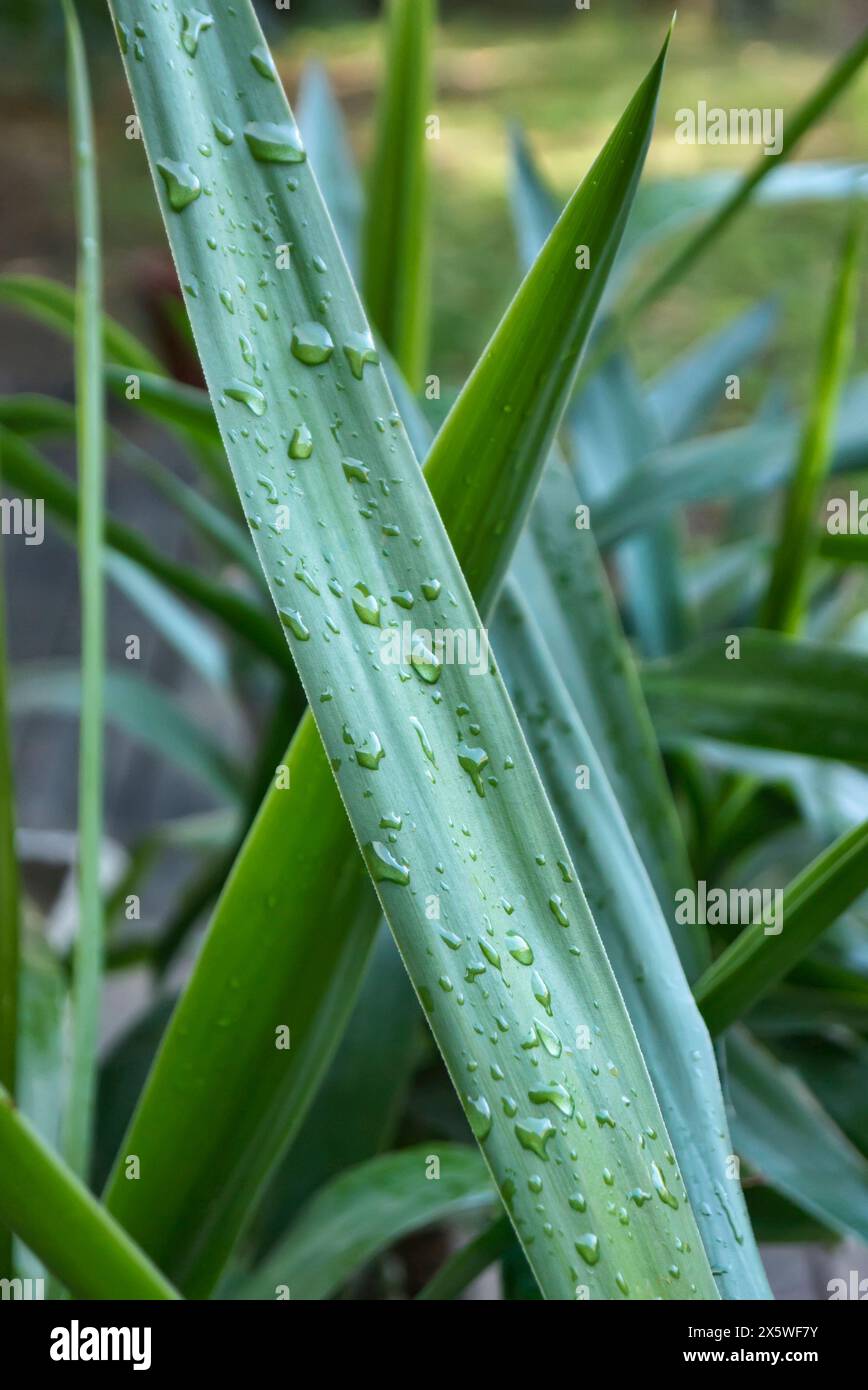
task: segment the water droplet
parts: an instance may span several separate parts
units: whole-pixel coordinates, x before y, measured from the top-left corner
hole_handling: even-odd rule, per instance
[[[256,387],[236,378],[225,388],[225,393],[228,397],[245,405],[255,416],[260,417],[266,412],[267,404],[264,394]]]
[[[220,143],[227,147],[233,144],[235,137],[234,132],[230,126],[217,117],[212,117],[212,128],[216,137]]]
[[[298,610],[284,609],[279,609],[279,615],[284,626],[288,628],[299,641],[307,641],[310,637],[310,632]]]
[[[678,1199],[668,1188],[662,1172],[656,1163],[651,1162],[651,1176],[653,1185],[660,1200],[666,1205],[674,1210],[678,1210],[679,1204]]]
[[[435,578],[430,578],[422,582],[421,587],[422,592],[425,598],[431,601],[435,600],[439,595],[441,588],[441,582]]]
[[[465,1099],[471,1130],[478,1141],[483,1142],[489,1135],[492,1125],[492,1117],[490,1107],[487,1100],[482,1096],[472,1097],[468,1095]]]
[[[199,197],[201,192],[201,184],[195,172],[189,164],[166,159],[157,160],[156,166],[165,184],[167,196],[171,207],[175,212],[180,212]]]
[[[534,972],[532,979],[532,991],[534,996],[544,1009],[549,1016],[552,1016],[551,997],[549,989],[538,972]]]
[[[263,43],[254,48],[250,54],[250,60],[257,72],[263,77],[271,81],[276,81],[277,77],[272,58],[270,52]]]
[[[388,829],[401,830],[403,822],[402,818],[397,812],[387,812],[382,815],[379,821],[380,828]]]
[[[307,365],[319,365],[330,359],[334,349],[334,343],[327,329],[319,322],[311,321],[294,326],[292,334],[291,347],[293,355],[300,361]]]
[[[411,716],[409,721],[416,731],[423,752],[426,758],[436,767],[436,762],[434,752],[429,740],[426,732],[420,720],[415,716]]]
[[[569,1119],[574,1113],[574,1104],[571,1096],[564,1086],[559,1083],[553,1082],[543,1087],[535,1089],[529,1092],[529,1098],[532,1103],[540,1105],[548,1103],[553,1105]]]
[[[584,1213],[587,1208],[587,1203],[583,1194],[577,1190],[568,1197],[568,1202],[571,1209],[580,1213]]]
[[[550,1119],[531,1117],[516,1123],[515,1132],[520,1144],[523,1148],[536,1154],[543,1159],[547,1161],[546,1145],[555,1133],[555,1127]]]
[[[365,365],[369,363],[373,365],[379,364],[379,357],[372,339],[370,333],[350,333],[344,343],[343,349],[349,363],[353,375],[358,381],[362,379]]]
[[[363,582],[359,581],[354,587],[351,594],[351,600],[355,611],[360,620],[367,625],[379,627],[381,619],[379,602]]]
[[[391,882],[403,886],[408,884],[410,880],[410,871],[408,865],[395,859],[386,846],[380,842],[374,841],[365,846],[365,856],[369,871],[375,882]]]
[[[313,452],[314,446],[312,435],[306,424],[302,423],[294,429],[288,448],[289,457],[296,460],[303,460],[309,458]]]
[[[293,120],[280,123],[266,122],[249,122],[244,129],[244,138],[255,159],[260,162],[282,164],[303,162],[307,157],[298,128]]]
[[[435,652],[431,650],[420,634],[414,633],[412,638],[410,658],[412,669],[423,681],[429,684],[434,684],[439,680],[442,670],[442,664]]]
[[[364,483],[368,483],[369,479],[369,469],[365,467],[361,461],[350,457],[342,458],[342,466],[345,476],[348,481],[356,481]]]
[[[369,770],[377,770],[385,755],[385,751],[376,732],[371,731],[365,743],[355,748],[356,761],[360,766]]]
[[[555,894],[550,897],[548,905],[557,922],[563,927],[569,927],[569,919],[564,911],[562,899],[560,895]]]
[[[600,1253],[598,1237],[593,1233],[588,1232],[574,1241],[576,1251],[587,1265],[592,1266],[598,1264]]]
[[[181,43],[187,53],[192,57],[196,55],[201,34],[213,25],[213,17],[196,9],[192,9],[188,12],[182,12]]]
[[[534,955],[532,949],[527,941],[516,932],[508,932],[508,938],[515,943],[509,947],[509,953],[515,960],[524,965],[530,966],[534,960]]]
[[[470,776],[478,795],[484,798],[485,792],[482,777],[483,770],[489,764],[489,755],[483,748],[472,748],[462,742],[457,749],[457,756],[459,764]]]

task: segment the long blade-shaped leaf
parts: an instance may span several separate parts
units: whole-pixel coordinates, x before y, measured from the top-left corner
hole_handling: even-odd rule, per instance
[[[13,1104],[4,1087],[0,1086],[0,1168],[4,1177],[0,1186],[0,1220],[11,1227],[77,1297],[103,1299],[176,1299],[176,1292],[138,1247],[37,1134]]]
[[[746,927],[697,982],[695,990],[696,999],[711,1032],[720,1032],[745,1014],[769,988],[806,955],[822,932],[868,889],[868,823],[864,823],[843,836],[814,860],[787,888],[771,935],[761,922]]]
[[[0,276],[0,303],[18,310],[69,336],[74,335],[76,316],[76,293],[63,284],[40,276],[10,274]],[[102,317],[103,351],[106,360],[137,370],[158,373],[163,369],[145,345],[107,315]]]
[[[738,1151],[772,1186],[830,1229],[868,1239],[868,1161],[847,1140],[797,1075],[782,1065],[744,1030],[737,1029],[728,1040],[734,1137]]]
[[[434,0],[387,0],[388,42],[375,149],[370,173],[364,235],[363,290],[368,313],[412,389],[421,387],[427,348],[429,279],[428,268],[428,188],[426,122],[429,108],[431,35],[435,8]]]
[[[646,1296],[715,1296],[696,1227],[675,1171],[665,1159],[665,1129],[629,1022],[580,889],[562,880],[556,862],[567,857],[501,681],[494,670],[474,678],[466,665],[437,665],[422,653],[392,665],[375,629],[401,622],[408,593],[422,622],[468,633],[479,632],[479,617],[392,403],[332,228],[248,4],[239,4],[203,34],[196,56],[180,65],[181,12],[172,4],[149,19],[145,61],[126,64],[182,281],[199,285],[188,306],[230,461],[252,522],[254,537],[355,831],[417,992],[541,1285],[550,1297],[571,1297],[580,1274],[600,1294]],[[607,1221],[606,1158],[628,1190],[658,1175],[665,1191],[630,1229]],[[625,116],[634,160],[641,163],[662,68],[661,58]],[[618,1073],[587,1074],[572,1046],[575,1026],[586,1021],[600,1027]],[[218,291],[249,277],[258,261],[267,280],[267,319],[239,292],[230,316]],[[577,1202],[566,1135],[550,1116],[560,1104],[587,1158],[585,1190]],[[235,137],[206,168],[194,152],[210,127],[215,107]],[[553,1236],[531,1241],[541,1217],[523,1179],[543,1167]],[[222,223],[230,192],[233,205],[254,207],[270,232],[266,241],[252,223],[238,255],[240,229]],[[691,1247],[680,1282],[660,1268],[660,1243],[676,1239]],[[236,1038],[250,1029],[241,991],[229,991],[226,1010]],[[112,1208],[140,1224],[128,1191],[143,1183],[113,1183]],[[269,499],[293,506],[289,536],[268,525]],[[535,973],[511,953],[510,929],[522,930],[535,957]],[[292,273],[275,269],[274,241],[295,244]],[[301,461],[284,455],[304,424],[314,448]],[[361,467],[383,484],[378,494],[357,476]],[[119,19],[133,18],[134,6],[122,0],[113,7]],[[287,545],[300,576],[286,577]],[[262,1067],[274,1037],[259,1044]],[[573,949],[581,951],[582,971],[577,981]],[[637,1092],[623,1108],[624,1082]]]
[[[688,739],[702,738],[868,765],[868,661],[863,654],[825,644],[800,640],[776,634],[747,631],[730,635],[740,642],[737,656],[727,637],[703,642],[677,658],[649,665],[642,673],[643,685],[657,732],[665,744],[676,745]]]
[[[90,93],[81,33],[72,0],[63,0],[67,36],[72,138],[76,175],[78,251],[75,357],[78,468],[80,501],[78,539],[82,618],[81,648],[82,690],[79,745],[78,860],[79,899],[72,992],[72,1032],[69,1083],[62,1150],[76,1173],[87,1175],[91,1150],[104,943],[104,926],[99,870],[103,824],[103,728],[105,637],[105,600],[103,570],[105,441],[103,383],[100,234]]]
[[[504,674],[570,849],[648,1064],[702,1236],[724,1298],[766,1298],[768,1289],[739,1186],[732,1182],[727,1163],[732,1150],[712,1045],[682,971],[669,929],[602,764],[519,587],[508,581],[499,608],[495,636]],[[585,769],[581,789],[576,791],[575,764]],[[676,928],[682,935],[696,928]]]
[[[858,279],[858,255],[861,239],[861,209],[857,202],[851,216],[822,338],[815,388],[795,472],[782,509],[768,590],[761,611],[761,625],[793,633],[800,627],[805,607],[808,564],[814,549],[814,519],[820,491],[830,460],[833,423],[852,352]]]
[[[477,1150],[454,1144],[433,1144],[378,1157],[345,1172],[321,1189],[306,1207],[286,1237],[238,1293],[242,1299],[275,1299],[278,1290],[293,1300],[327,1299],[381,1250],[403,1235],[440,1221],[488,1210],[496,1199],[485,1164]]]
[[[133,738],[150,747],[155,755],[166,758],[231,803],[238,803],[244,790],[241,769],[179,705],[168,693],[142,676],[132,675],[125,670],[108,668],[104,678],[107,707],[106,718]],[[78,670],[65,662],[27,664],[14,672],[10,692],[10,709],[15,714],[48,713],[81,714],[85,692]]]

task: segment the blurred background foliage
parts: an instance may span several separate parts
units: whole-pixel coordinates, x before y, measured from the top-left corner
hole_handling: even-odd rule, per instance
[[[622,0],[615,6],[592,0],[592,11],[576,12],[571,0],[444,0],[438,42],[436,108],[442,137],[431,146],[434,169],[434,317],[429,369],[446,383],[463,381],[517,285],[519,271],[507,209],[509,122],[522,123],[555,190],[566,198],[585,171],[624,105],[671,6],[671,0]],[[680,5],[676,54],[668,72],[646,178],[675,178],[745,168],[754,152],[739,146],[677,145],[673,137],[676,109],[704,99],[711,105],[793,108],[857,31],[865,11],[861,0],[688,0]],[[650,369],[773,289],[783,310],[768,370],[782,374],[798,395],[809,379],[815,343],[804,324],[821,322],[825,276],[815,272],[828,262],[840,216],[837,207],[811,203],[794,216],[788,207],[751,209],[734,230],[641,324],[632,341],[639,368]],[[54,0],[6,0],[0,30],[7,56],[0,108],[9,137],[0,149],[0,178],[14,193],[5,220],[2,253],[5,269],[71,278],[73,251],[60,13]],[[155,307],[171,276],[154,199],[142,174],[144,151],[125,134],[130,105],[103,0],[83,0],[81,7],[93,67],[101,167],[112,196],[104,200],[108,307],[117,317],[148,336],[162,329]],[[370,149],[373,109],[381,65],[376,0],[293,0],[288,11],[263,2],[257,6],[292,101],[304,64],[313,58],[326,65],[346,115],[357,157],[364,167]],[[865,159],[868,152],[868,84],[855,83],[801,148],[800,159]],[[28,343],[20,340],[0,363],[1,389],[20,389],[28,380]],[[743,406],[755,406],[769,378],[757,370],[743,392]],[[31,348],[47,390],[44,334]],[[865,359],[864,333],[853,366],[858,371]],[[56,373],[68,372],[66,356],[58,349]]]

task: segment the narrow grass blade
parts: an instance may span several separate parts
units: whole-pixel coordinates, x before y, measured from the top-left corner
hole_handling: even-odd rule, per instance
[[[476,679],[461,665],[387,662],[374,624],[401,623],[408,590],[421,620],[479,633],[480,619],[400,424],[319,192],[303,160],[290,113],[276,83],[263,74],[262,39],[249,4],[240,4],[206,32],[193,63],[178,64],[180,21],[176,5],[155,13],[148,26],[149,61],[126,63],[150,158],[158,162],[161,202],[183,282],[199,277],[202,290],[187,303],[237,485],[253,516],[253,533],[359,842],[365,849],[383,908],[489,1162],[508,1198],[541,1285],[550,1297],[572,1297],[579,1270],[601,1295],[616,1294],[619,1271],[636,1296],[714,1296],[714,1285],[689,1208],[661,1201],[647,1205],[633,1228],[592,1228],[611,1196],[600,1175],[608,1158],[630,1186],[649,1181],[650,1163],[664,1162],[665,1128],[625,1010],[580,890],[552,870],[565,851],[497,673]],[[538,1103],[534,1050],[555,1060],[575,1118],[578,1145],[587,1151],[586,1212],[575,1212],[570,1169],[555,1162],[561,1132]],[[251,226],[243,262],[219,218],[228,189],[269,215],[274,234],[294,241],[293,274],[275,273],[272,247]],[[540,1016],[524,965],[508,952],[506,909],[492,901],[484,923],[480,891],[522,903],[520,925],[532,940],[538,972],[551,994],[554,1028]],[[620,1079],[601,1068],[592,1083],[577,1061],[569,1039],[584,1013],[605,1030]],[[241,296],[229,316],[217,290],[227,276],[250,274],[250,259],[269,274],[269,318],[256,315]],[[229,1024],[237,1049],[253,1048],[261,1084],[275,1036],[252,1038],[241,987],[228,995]],[[291,549],[320,594],[285,570],[285,542],[270,529],[263,467],[276,501],[292,497]],[[214,96],[237,139],[204,169],[185,166],[210,122]],[[130,1188],[178,1189],[177,1171],[163,1184],[158,1170],[136,1185],[114,1180],[111,1207],[137,1230],[145,1204]],[[630,110],[632,157],[640,163],[663,65],[660,59]],[[488,1000],[474,987],[470,1010],[459,1008],[438,980],[460,969],[474,980],[484,951],[474,931],[500,962],[484,964]],[[552,1240],[528,1242],[540,1217],[521,1177],[545,1164],[550,1212],[559,1212]],[[504,1118],[486,1066],[467,1072],[490,1049],[521,1109]],[[660,1241],[678,1239],[691,1248],[678,1282],[659,1265]],[[341,461],[350,451],[390,488],[376,497],[357,476],[348,484]],[[495,1007],[511,1036],[529,1043],[507,1054],[480,1021]],[[593,1126],[586,1117],[601,1108],[620,1115],[625,1081],[637,1091],[626,1122]],[[300,418],[311,432],[313,457],[284,462]],[[263,372],[261,389],[245,375],[237,334],[244,331]],[[443,897],[439,862],[451,890],[437,925],[424,915],[424,899]],[[321,802],[298,822],[313,839],[324,832]],[[633,1128],[645,1124],[657,1134],[640,1151]],[[488,745],[472,732],[458,706],[471,709]],[[570,947],[580,935],[583,970],[577,978]],[[450,816],[470,834],[443,838]],[[394,842],[380,820],[401,816]],[[132,21],[134,9],[123,0],[113,12]],[[202,174],[217,197],[199,197]],[[524,466],[525,479],[535,476],[537,460]],[[265,457],[250,430],[270,448]],[[290,189],[283,157],[292,160]],[[333,295],[322,310],[324,284]]]
[[[746,631],[731,635],[740,641],[739,659],[728,659],[724,648],[729,638],[702,642],[677,658],[647,666],[642,673],[643,687],[658,735],[668,747],[699,738],[868,765],[868,659],[865,655],[834,646],[768,633]]]
[[[284,671],[291,666],[278,625],[274,618],[243,594],[203,575],[198,571],[168,558],[135,530],[110,518],[105,522],[105,546],[132,560],[172,590],[203,608],[227,626],[232,633]],[[43,498],[47,514],[69,525],[79,523],[80,510],[78,489],[23,439],[0,427],[0,450],[2,454],[4,476],[13,487],[27,496]]]
[[[5,1088],[0,1087],[0,1168],[4,1174],[0,1189],[0,1216],[76,1297],[94,1299],[169,1299],[178,1297],[168,1282],[80,1182],[69,1168],[51,1151],[14,1106]]]
[[[728,1162],[732,1149],[711,1041],[681,969],[672,935],[597,753],[519,587],[508,581],[499,608],[495,639],[503,671],[624,997],[650,1072],[703,1240],[723,1298],[767,1298],[768,1288],[740,1189],[728,1183]],[[676,926],[675,931],[681,938],[697,931],[695,927]],[[584,772],[577,792],[576,763]]]
[[[243,792],[242,770],[181,707],[168,693],[142,676],[132,675],[122,669],[108,668],[104,674],[107,719],[160,757],[168,760],[231,804],[240,802]],[[79,671],[63,661],[19,667],[13,674],[10,692],[10,707],[13,714],[51,713],[81,716],[85,692]]]
[[[387,0],[388,36],[386,58],[366,207],[362,285],[368,314],[412,389],[421,388],[428,342],[429,295],[428,238],[428,166],[426,121],[431,97],[431,52],[435,7],[434,0]]]
[[[733,1115],[733,1132],[737,1150],[775,1189],[831,1230],[868,1240],[868,1162],[844,1136],[797,1075],[781,1065],[743,1029],[735,1030],[727,1042]]]
[[[804,137],[825,114],[831,105],[859,72],[868,55],[868,27],[832,67],[818,86],[798,109],[784,120],[781,148],[776,154],[764,151],[722,204],[662,266],[623,308],[611,334],[612,340],[618,340],[638,317],[680,279],[714,243],[748,202],[756,190],[782,162],[788,159]]]
[[[346,260],[355,280],[359,282],[360,248],[364,198],[341,109],[325,71],[318,63],[309,63],[302,73],[297,102],[297,115],[309,160],[325,197],[334,226]],[[401,131],[400,140],[406,138]]]
[[[0,304],[20,311],[69,337],[74,337],[76,317],[76,293],[63,284],[41,276],[8,274],[0,276]],[[163,369],[158,360],[145,345],[110,317],[102,315],[102,347],[105,360],[136,370],[159,374]]]
[[[858,260],[862,228],[861,206],[856,202],[845,238],[833,293],[824,326],[814,392],[795,471],[781,511],[777,544],[774,552],[768,589],[760,613],[760,625],[785,632],[796,632],[802,624],[807,598],[807,571],[814,549],[814,523],[820,493],[829,464],[834,420],[852,352],[858,281]]]
[[[242,1299],[274,1299],[282,1288],[293,1301],[327,1299],[382,1250],[402,1236],[435,1223],[491,1209],[497,1200],[484,1162],[477,1149],[451,1144],[428,1144],[386,1155],[347,1171],[322,1189],[302,1212],[291,1231],[247,1282],[234,1292]]]
[[[418,1301],[444,1301],[456,1299],[477,1278],[514,1244],[514,1233],[507,1218],[503,1216],[491,1223],[488,1227],[450,1258],[417,1296]]]
[[[733,943],[720,955],[696,984],[694,995],[711,1033],[719,1033],[743,1016],[780,979],[809,952],[819,937],[853,903],[868,890],[868,821],[843,836],[819,856],[787,887],[776,923],[776,933],[771,935],[761,921],[745,927]]]
[[[0,545],[0,1083],[10,1095],[17,1095],[18,1011],[21,914],[20,909],[20,884],[15,839],[15,800],[7,688],[8,667],[6,633],[6,605],[3,549]],[[0,1226],[0,1277],[11,1275],[12,1270],[11,1234]]]
[[[68,49],[68,76],[77,210],[78,262],[76,288],[75,361],[79,493],[78,540],[82,616],[81,643],[82,693],[79,744],[78,862],[79,904],[71,1001],[71,1060],[62,1149],[74,1172],[87,1177],[91,1149],[104,944],[104,929],[99,869],[103,824],[103,726],[105,639],[105,599],[103,574],[105,441],[102,342],[100,233],[89,82],[81,33],[72,0],[63,0]]]

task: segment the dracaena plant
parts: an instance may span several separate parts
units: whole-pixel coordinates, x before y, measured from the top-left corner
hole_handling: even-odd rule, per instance
[[[865,465],[868,390],[849,375],[861,225],[852,169],[777,168],[863,64],[868,41],[857,42],[791,119],[780,153],[762,160],[718,202],[700,184],[685,202],[698,224],[671,254],[659,202],[639,187],[672,33],[562,212],[519,135],[515,141],[514,212],[525,278],[439,429],[416,394],[427,372],[428,190],[425,126],[432,87],[433,5],[394,0],[387,6],[388,56],[367,191],[361,190],[334,97],[320,69],[306,72],[296,119],[248,0],[212,12],[115,0],[109,6],[208,392],[174,382],[151,351],[100,312],[99,222],[85,58],[73,9],[66,3],[80,251],[76,292],[33,277],[2,277],[0,299],[76,337],[76,408],[37,394],[0,400],[3,477],[78,541],[83,603],[82,669],[9,669],[0,629],[0,893],[0,1121],[2,1260],[9,1273],[41,1263],[71,1293],[94,1297],[324,1298],[353,1287],[400,1236],[439,1221],[478,1231],[422,1293],[454,1298],[481,1269],[502,1261],[504,1297],[713,1299],[769,1297],[756,1237],[868,1233],[868,1141],[846,1083],[864,1072],[866,827],[868,667],[858,637],[860,537],[820,537],[816,521],[826,472]],[[775,406],[741,427],[696,437],[726,374],[757,359],[774,329],[774,308],[762,304],[643,383],[630,362],[627,330],[726,230],[750,198],[852,198],[805,419]],[[9,720],[32,709],[81,712],[79,908],[75,954],[61,963],[23,918],[14,829]],[[107,897],[99,891],[102,712],[210,788],[220,810],[154,826]],[[256,756],[247,768],[161,689],[103,663],[103,586],[107,579],[143,610],[196,673],[256,726]],[[202,566],[172,560],[135,528],[102,514],[104,455],[144,475],[207,549]],[[119,929],[118,908],[169,850],[195,851],[202,865],[157,933]],[[103,973],[143,962],[153,969],[154,1005],[98,1066],[95,1030]],[[195,488],[105,424],[104,391],[114,391],[175,435],[199,470]],[[683,555],[680,513],[703,498],[729,504],[712,553]],[[76,485],[43,455],[40,438],[76,432]],[[162,985],[198,922],[208,923],[176,999]],[[67,992],[73,1044],[68,1072],[57,1045]],[[713,896],[749,904],[746,917],[706,911]],[[759,884],[786,888],[768,916]],[[718,1065],[726,1053],[732,1105],[725,1106]]]

